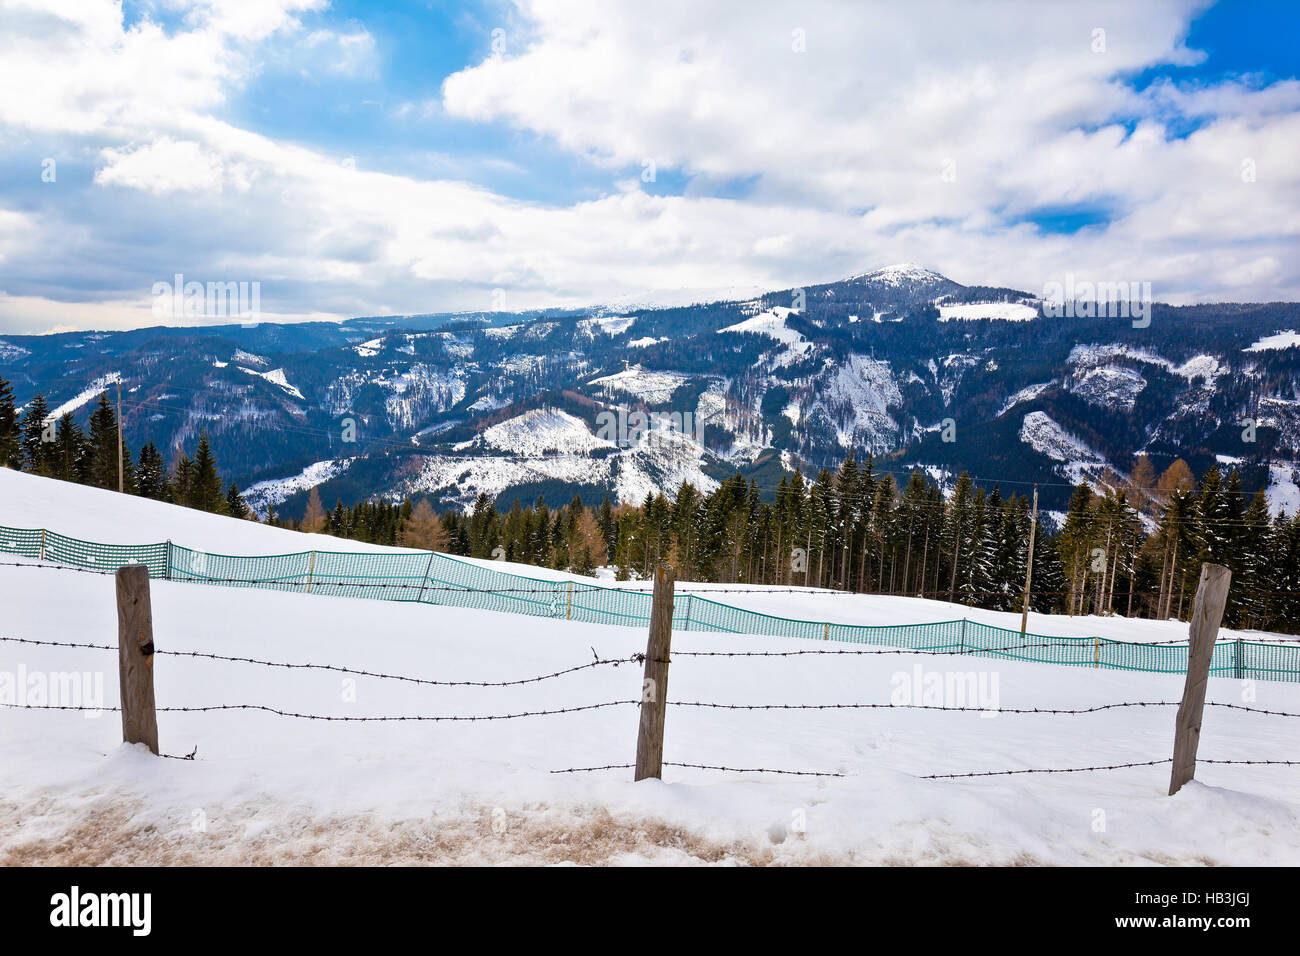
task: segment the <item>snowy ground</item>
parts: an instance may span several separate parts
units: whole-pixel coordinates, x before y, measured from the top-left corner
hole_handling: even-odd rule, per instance
[[[666,761],[843,773],[843,777],[802,777],[665,768],[665,780],[632,784],[630,769],[552,775],[551,770],[633,761],[638,707],[624,704],[576,713],[486,722],[327,722],[243,710],[159,714],[161,750],[193,761],[160,759],[121,743],[118,715],[5,708],[0,718],[0,863],[509,863],[1292,864],[1300,863],[1300,768],[1200,765],[1197,782],[1168,798],[1168,765],[1092,773],[925,780],[932,773],[1088,766],[1162,759],[1170,754],[1175,707],[1130,708],[1076,716],[889,710],[729,711],[673,705],[667,714]],[[644,650],[644,631],[440,607],[153,582],[153,610],[158,648],[344,666],[442,680],[502,680],[528,677]],[[809,641],[687,633],[675,634],[668,700],[755,704],[896,703],[918,674],[974,673],[985,695],[969,702],[1006,708],[1076,708],[1120,701],[1177,701],[1182,677],[903,654],[754,658],[693,658],[686,651],[809,649]],[[641,671],[635,664],[591,668],[543,682],[506,688],[438,688],[319,670],[294,670],[158,655],[155,675],[159,707],[249,703],[322,716],[479,715],[573,707],[639,698]],[[0,636],[116,644],[112,578],[26,567],[0,567]],[[66,485],[37,481],[70,531],[95,510],[104,540],[154,539],[148,516],[176,525],[175,539],[216,549],[297,550],[280,532],[128,499],[115,519],[101,494]],[[1296,720],[1211,707],[1206,714],[1201,757],[1297,759]],[[118,702],[114,652],[0,643],[0,676],[84,672],[102,675],[103,705]],[[1251,702],[1242,682],[1212,679],[1209,699],[1300,713],[1300,685],[1258,682]],[[0,471],[0,524],[47,524],[29,493],[18,506],[13,476]],[[806,602],[829,613],[856,599],[776,594],[766,600]],[[1043,619],[1041,630],[1059,634],[1068,622]]]

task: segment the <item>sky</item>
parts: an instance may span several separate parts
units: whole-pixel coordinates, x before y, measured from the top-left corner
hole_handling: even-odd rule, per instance
[[[1300,299],[1300,2],[1226,1],[821,3],[583,0],[197,0],[0,0],[0,334],[231,321],[211,308],[187,315],[168,290],[189,283],[257,283],[259,317],[265,321],[701,300],[835,280],[905,260],[966,283],[1014,287],[1038,294],[1051,282],[1151,282],[1154,299],[1176,303]]]

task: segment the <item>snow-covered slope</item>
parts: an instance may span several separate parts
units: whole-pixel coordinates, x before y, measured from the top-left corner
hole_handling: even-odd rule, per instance
[[[745,704],[853,703],[970,705],[975,712],[906,709],[726,710],[671,705],[665,747],[666,761],[834,773],[843,776],[803,777],[665,767],[665,781],[632,782],[630,769],[558,774],[551,771],[632,761],[642,674],[638,666],[602,666],[515,687],[436,687],[326,670],[296,670],[158,654],[153,674],[159,707],[247,704],[336,718],[500,715],[612,704],[570,713],[481,722],[303,720],[255,710],[158,713],[161,750],[194,760],[162,760],[122,743],[116,715],[0,708],[0,863],[555,863],[1300,864],[1300,809],[1293,767],[1199,765],[1196,781],[1169,799],[1167,764],[1097,773],[1026,775],[963,780],[924,779],[931,774],[1087,766],[1159,760],[1169,755],[1174,707],[1124,708],[1071,717],[1009,713],[1012,708],[1084,708],[1122,701],[1179,699],[1182,677],[895,653],[755,658],[689,657],[695,650],[808,650],[808,641],[685,632],[675,635],[670,701]],[[197,651],[275,661],[324,664],[445,681],[511,681],[644,650],[641,630],[452,608],[155,582],[151,590],[158,650]],[[0,567],[3,636],[66,642],[111,642],[115,612],[111,578],[27,567]],[[186,523],[165,505],[108,508],[102,493],[32,478],[24,485],[1,473],[5,521],[33,524],[52,514],[96,520],[106,538],[150,537],[168,523],[214,549],[287,534],[205,516]],[[0,675],[84,674],[85,705],[116,706],[115,651],[0,643]],[[1202,758],[1294,758],[1291,722],[1236,710],[1210,709],[1199,748]],[[1257,682],[1252,707],[1300,712],[1300,685]],[[1240,704],[1239,683],[1215,678],[1208,699]]]
[[[187,508],[31,475],[0,467],[0,525],[25,528],[45,528],[83,539],[108,543],[137,544],[170,540],[214,553],[245,555],[299,552],[312,549],[333,551],[396,550],[325,535],[308,534],[207,513]]]
[[[614,442],[597,437],[581,419],[560,410],[545,408],[532,410],[487,428],[476,438],[456,446],[457,451],[480,447],[527,456],[537,456],[549,451],[570,454],[585,454],[598,449],[616,447]]]
[[[1074,483],[1078,483],[1106,465],[1106,460],[1077,437],[1067,432],[1050,416],[1040,410],[1025,415],[1020,432],[1020,440],[1058,464],[1060,473]]]

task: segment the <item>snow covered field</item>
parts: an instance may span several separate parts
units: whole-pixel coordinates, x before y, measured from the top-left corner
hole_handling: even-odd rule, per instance
[[[1104,772],[926,780],[925,774],[1090,766],[1165,759],[1171,750],[1175,707],[1128,708],[1074,716],[914,710],[723,710],[673,705],[668,708],[665,761],[842,773],[836,778],[665,768],[665,780],[632,784],[630,769],[552,775],[551,770],[633,761],[638,706],[621,704],[573,713],[484,722],[359,722],[304,720],[251,710],[159,714],[161,749],[193,761],[162,759],[121,743],[118,715],[5,708],[0,716],[0,859],[7,863],[508,863],[1300,864],[1300,768],[1200,765],[1197,782],[1168,798],[1168,764]],[[335,665],[436,680],[516,680],[644,650],[644,631],[450,608],[155,582],[151,586],[158,649]],[[896,653],[789,657],[689,657],[684,652],[719,650],[809,650],[810,641],[685,633],[675,634],[668,700],[746,704],[899,703],[932,675],[971,674],[979,695],[959,702],[986,708],[1080,708],[1121,701],[1177,701],[1182,677]],[[250,704],[331,717],[506,714],[636,700],[641,693],[639,665],[602,666],[516,687],[435,687],[324,670],[293,670],[160,654],[154,662],[158,707]],[[246,553],[353,545],[262,527],[0,471],[0,524],[53,527],[110,540],[156,540],[160,533],[196,546]],[[0,636],[116,645],[112,577],[7,565],[0,568]],[[1200,748],[1202,758],[1300,759],[1294,719],[1209,707]],[[103,706],[117,704],[115,652],[0,643],[0,676],[87,672],[90,695],[100,674]],[[924,620],[937,602],[807,595],[730,596],[786,608],[894,622],[916,604]],[[1211,679],[1209,700],[1300,713],[1300,685],[1259,682],[1250,701],[1241,682]],[[1126,630],[1184,637],[1186,626],[1124,621]],[[1089,621],[1039,618],[1030,625],[1049,634]]]

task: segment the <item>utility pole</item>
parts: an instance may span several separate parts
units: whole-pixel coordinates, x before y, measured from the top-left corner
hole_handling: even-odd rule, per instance
[[[117,409],[118,443],[118,464],[119,494],[124,491],[123,446],[123,428],[121,402],[121,381],[119,376],[117,383]]]
[[[1023,636],[1026,632],[1028,608],[1030,596],[1036,532],[1038,493],[1036,485],[1034,489],[1026,575],[1024,591],[1022,602],[1022,618],[1020,631]]]

